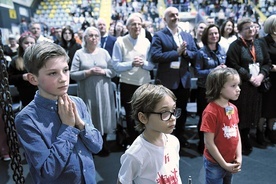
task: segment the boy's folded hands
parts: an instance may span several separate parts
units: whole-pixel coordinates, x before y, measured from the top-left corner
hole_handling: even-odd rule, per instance
[[[64,95],[58,97],[58,113],[63,124],[65,124],[69,126],[75,126],[76,123],[74,122],[76,121],[75,114],[74,110],[73,103],[69,97],[68,98],[68,94],[64,94]]]

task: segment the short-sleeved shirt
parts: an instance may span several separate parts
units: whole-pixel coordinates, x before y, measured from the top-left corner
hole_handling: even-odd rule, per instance
[[[239,140],[239,133],[238,124],[239,120],[237,107],[230,102],[228,107],[232,108],[232,112],[230,116],[226,114],[226,109],[211,101],[207,106],[203,112],[202,117],[202,124],[200,130],[204,132],[214,133],[214,142],[222,156],[226,162],[230,163],[234,161],[236,157],[236,151]],[[205,146],[204,152],[204,156],[211,162],[216,163],[216,162]]]
[[[165,183],[169,183],[182,184],[179,171],[179,159],[180,161],[179,152],[180,147],[178,139],[174,136],[166,133],[167,142],[164,147],[159,147],[148,142],[140,134],[136,139],[130,147],[121,157],[120,161],[122,165],[119,172],[118,177],[121,183],[139,183],[148,184]]]

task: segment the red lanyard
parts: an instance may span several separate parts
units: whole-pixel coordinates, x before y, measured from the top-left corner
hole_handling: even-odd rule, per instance
[[[252,43],[251,49],[247,44],[246,41],[241,37],[242,40],[245,45],[246,46],[247,46],[253,58],[254,64],[256,61],[256,54],[255,50],[254,43]],[[253,40],[251,41],[253,42]]]

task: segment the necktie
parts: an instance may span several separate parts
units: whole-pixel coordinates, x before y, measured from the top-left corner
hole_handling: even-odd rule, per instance
[[[105,42],[107,37],[101,37],[101,48],[104,48]]]

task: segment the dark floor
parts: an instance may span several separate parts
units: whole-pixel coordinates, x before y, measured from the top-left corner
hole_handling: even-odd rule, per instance
[[[276,177],[276,145],[270,145],[265,149],[260,149],[256,143],[255,144],[254,136],[252,133],[251,139],[254,146],[253,150],[251,154],[247,156],[243,156],[242,171],[234,176],[233,184],[271,184],[275,183]],[[187,135],[192,146],[188,149],[182,149],[181,152],[180,169],[182,181],[183,184],[187,183],[188,176],[192,176],[193,184],[203,184],[204,176],[204,172],[203,165],[202,156],[197,153],[196,148],[197,138],[196,133],[196,129],[194,126],[190,126],[190,129],[187,130]],[[112,184],[116,183],[117,175],[120,165],[119,159],[123,152],[123,149],[117,145],[116,141],[110,141],[109,145],[112,152],[108,157],[103,157],[95,156],[95,162],[97,173],[97,178],[98,184]],[[9,162],[0,161],[0,184],[11,184],[15,183],[12,178],[12,171]],[[28,169],[28,164],[23,165],[24,176],[27,184],[32,184]],[[197,121],[197,117],[189,117],[188,124],[194,125]]]

